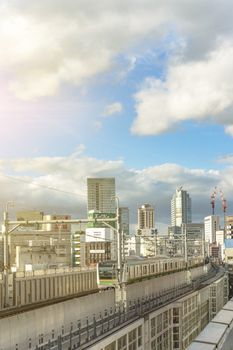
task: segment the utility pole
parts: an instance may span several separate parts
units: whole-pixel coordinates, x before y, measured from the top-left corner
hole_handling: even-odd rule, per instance
[[[3,220],[2,231],[4,243],[4,307],[7,307],[9,304],[8,282],[8,270],[9,266],[8,257],[9,253],[8,242],[8,216],[7,207],[3,214]]]
[[[3,271],[4,277],[4,307],[9,307],[9,282],[8,284],[9,276],[9,272],[11,272],[10,260],[9,253],[9,238],[11,233],[21,226],[36,224],[39,225],[48,223],[61,225],[65,223],[73,223],[78,224],[92,222],[100,222],[111,228],[114,228],[108,222],[117,222],[117,234],[117,238],[121,244],[120,236],[119,213],[119,207],[116,215],[119,215],[114,218],[98,219],[89,220],[91,219],[73,219],[69,220],[65,219],[57,220],[30,220],[10,221],[8,215],[8,207],[12,202],[8,202],[6,205],[3,216],[2,233],[4,241],[4,273]],[[122,263],[121,254],[121,245],[118,245],[119,249],[118,256],[117,254],[119,260],[117,265],[119,269],[119,286],[122,281],[122,270],[121,261]],[[117,203],[119,204],[119,198]]]
[[[117,278],[118,284],[121,284],[122,282],[122,254],[121,249],[122,251],[121,240],[120,223],[119,204],[119,198],[117,197],[115,197],[116,203],[116,216],[117,222],[116,220],[117,240]]]

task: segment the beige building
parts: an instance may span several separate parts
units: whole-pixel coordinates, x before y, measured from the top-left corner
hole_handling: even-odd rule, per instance
[[[233,216],[225,216],[225,218],[226,232],[227,238],[233,238]]]
[[[65,223],[65,222],[63,223],[46,223],[42,225],[42,229],[46,231],[51,231],[60,233],[67,232],[69,233],[71,230],[71,224],[69,223]],[[56,214],[54,215],[44,215],[43,217],[43,221],[60,220],[71,220],[71,216],[69,215],[62,215]]]
[[[112,334],[101,340],[94,345],[89,347],[90,350],[115,350],[119,349],[124,350],[139,350],[143,349],[150,350],[185,350],[189,345],[223,306],[228,301],[228,294],[227,277],[223,276],[217,280],[201,289],[193,292],[170,303],[165,306],[153,311],[148,310],[148,314],[127,326],[121,328]]]
[[[154,228],[155,224],[154,219],[154,207],[149,204],[145,204],[138,208],[138,228],[139,230],[148,229]]]
[[[90,210],[99,211],[105,213],[115,213],[115,200],[114,198],[116,194],[115,191],[115,178],[109,177],[111,178],[87,178],[87,185],[88,213]]]
[[[53,266],[71,266],[71,233],[69,232],[46,231],[40,230],[25,230],[16,230],[11,233],[9,243],[9,252],[10,266],[19,270],[24,270],[27,265],[32,265],[31,269],[35,269]]]

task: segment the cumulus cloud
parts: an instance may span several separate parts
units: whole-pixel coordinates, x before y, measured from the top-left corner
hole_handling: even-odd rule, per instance
[[[208,55],[205,60],[182,63],[171,66],[164,81],[153,78],[147,78],[141,89],[136,95],[136,107],[137,117],[132,127],[132,131],[137,134],[147,135],[160,134],[176,127],[182,122],[187,120],[204,121],[211,121],[226,125],[225,129],[228,134],[233,135],[233,117],[229,110],[233,105],[233,42],[226,42]]]
[[[3,205],[8,201],[15,201],[15,210],[24,209],[35,209],[50,213],[70,213],[73,217],[86,218],[87,193],[86,182],[86,177],[115,177],[117,194],[120,199],[120,205],[129,206],[131,215],[131,222],[136,224],[137,206],[149,202],[155,206],[156,216],[156,221],[165,224],[170,224],[170,200],[176,188],[181,185],[189,192],[193,200],[193,216],[195,221],[202,221],[204,216],[210,214],[210,195],[215,185],[221,188],[229,201],[228,208],[232,206],[233,186],[233,167],[227,167],[223,170],[210,170],[185,168],[177,164],[168,163],[154,166],[143,169],[128,169],[122,160],[114,161],[107,161],[78,155],[74,153],[67,157],[44,157],[23,159],[17,159],[3,162],[0,174],[1,197],[0,201]],[[5,176],[7,172],[11,172],[11,176]]]
[[[119,102],[115,102],[111,104],[106,106],[102,115],[106,117],[110,116],[114,114],[121,113],[123,109],[123,107],[121,103]]]
[[[135,50],[139,52],[172,32],[183,38],[186,43],[183,57],[188,60],[203,56],[216,45],[216,40],[220,37],[228,38],[232,36],[232,0],[222,0],[221,4],[216,0],[200,0],[185,2],[181,0],[155,1],[125,0],[84,1],[48,0],[44,2],[35,0],[27,1],[28,0],[14,1],[4,2],[0,8],[1,21],[0,28],[1,55],[0,60],[0,71],[9,82],[9,87],[20,99],[32,99],[57,93],[60,87],[64,83],[79,85],[85,84],[92,78],[113,68],[118,56],[123,54],[127,57],[134,56]]]

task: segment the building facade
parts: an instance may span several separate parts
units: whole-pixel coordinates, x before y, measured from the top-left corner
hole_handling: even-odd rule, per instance
[[[87,207],[88,212],[91,210],[98,211],[106,213],[115,213],[115,200],[114,198],[116,194],[115,189],[115,178],[87,178],[87,189],[88,205],[88,209]]]
[[[226,228],[225,226],[226,234],[227,238],[233,238],[233,216],[231,216],[227,215],[226,217],[225,215],[225,222]]]
[[[205,240],[209,242],[210,244],[216,242],[216,231],[220,229],[219,216],[213,215],[211,215],[204,218],[205,238]]]
[[[154,228],[155,224],[154,219],[154,207],[149,204],[145,204],[138,208],[138,228],[139,230],[148,229]]]
[[[176,189],[176,191],[173,196],[171,202],[171,226],[182,226],[180,225],[186,223],[190,223],[193,221],[192,220],[191,199],[188,193],[180,187],[181,188]]]
[[[119,210],[120,229],[123,233],[123,234],[128,236],[129,234],[129,208],[127,207],[120,207]]]

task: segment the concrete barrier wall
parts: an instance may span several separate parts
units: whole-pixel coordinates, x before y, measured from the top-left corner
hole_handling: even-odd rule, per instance
[[[186,271],[183,271],[175,273],[156,278],[142,281],[143,282],[134,283],[127,285],[126,290],[127,300],[132,300],[154,294],[158,294],[167,289],[174,288],[179,286],[182,284],[186,283],[187,279],[186,277],[187,275]]]
[[[78,298],[59,303],[6,318],[0,319],[0,350],[15,350],[18,343],[18,350],[24,350],[29,348],[29,343],[31,338],[31,347],[34,348],[39,342],[39,337],[45,341],[56,337],[64,331],[65,333],[69,331],[72,325],[75,329],[79,320],[84,320],[84,323],[87,315],[92,315],[95,313],[103,312],[105,308],[109,308],[115,305],[114,291],[110,290]]]
[[[145,280],[141,282],[135,283],[130,284],[126,286],[126,292],[127,300],[133,300],[142,297],[148,296],[154,294],[158,294],[167,289],[174,288],[186,283],[189,283],[190,275],[192,279],[202,275],[207,272],[208,268],[203,266],[191,269],[188,271],[182,271],[174,273],[157,278]]]
[[[204,274],[202,273],[207,273],[210,269],[211,268],[211,264],[206,264],[206,265],[198,267],[191,269],[190,270],[191,274],[191,278],[194,279],[199,277]]]
[[[4,288],[3,281],[4,280],[0,279],[0,309],[2,309],[4,305]]]
[[[97,289],[97,278],[95,269],[88,271],[77,271],[51,275],[43,274],[31,275],[29,274],[22,276],[15,277],[14,282],[14,299],[13,306],[20,306],[32,303],[43,301],[74,294],[91,291]]]

